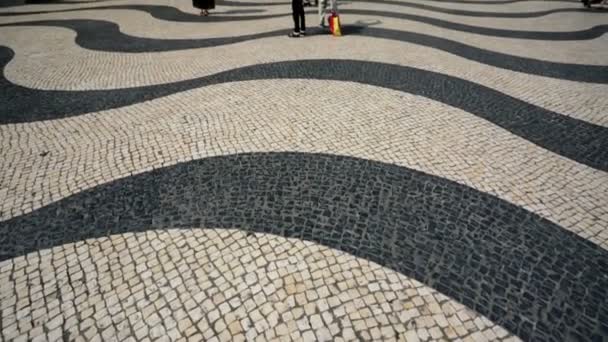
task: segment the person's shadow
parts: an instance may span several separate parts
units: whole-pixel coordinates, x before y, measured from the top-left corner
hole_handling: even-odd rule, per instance
[[[369,19],[371,20],[359,20],[352,24],[348,24],[342,25],[341,30],[343,35],[355,35],[359,34],[364,31],[367,27],[378,25],[382,23],[382,21],[375,19],[377,20],[373,20]]]
[[[355,35],[359,34],[364,31],[368,27],[378,25],[383,22],[379,20],[359,20],[354,23],[350,24],[345,24],[341,25],[342,36],[351,35]],[[322,28],[317,27],[313,30],[308,29],[307,32],[311,31],[312,35],[330,35],[329,27]]]

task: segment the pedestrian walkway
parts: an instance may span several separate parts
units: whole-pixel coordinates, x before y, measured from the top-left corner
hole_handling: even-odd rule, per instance
[[[321,27],[307,27],[306,37],[291,40],[291,3],[283,0],[222,0],[205,18],[187,1],[169,0],[62,1],[26,5],[18,0],[0,9],[0,341],[353,341],[450,341],[603,341],[608,334],[608,11],[585,8],[577,1],[491,0],[364,0],[339,2],[343,37],[333,37]],[[306,7],[308,26],[317,22],[317,8]]]

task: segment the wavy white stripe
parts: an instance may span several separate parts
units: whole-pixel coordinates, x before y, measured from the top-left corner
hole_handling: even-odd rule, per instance
[[[363,2],[355,1],[341,2],[341,8],[363,8],[384,9],[397,12],[403,12],[430,17],[434,17],[456,22],[466,23],[470,25],[482,26],[515,30],[545,30],[549,31],[562,30],[572,30],[581,29],[580,25],[584,23],[591,26],[605,23],[602,15],[598,15],[581,12],[554,13],[538,17],[526,18],[508,18],[480,17],[451,14],[405,6],[377,3],[370,1]],[[111,6],[131,4],[160,5],[177,8],[184,12],[196,14],[197,10],[191,6],[191,2],[178,0],[119,0],[113,1],[92,2],[88,4],[61,4],[31,5],[0,9],[0,12],[31,12],[58,11],[74,9],[84,9],[102,6]],[[525,3],[515,3],[503,5],[487,5],[483,8],[475,8],[479,5],[465,4],[452,4],[437,2],[423,2],[423,4],[439,8],[453,7],[458,10],[494,13],[525,13],[563,9],[581,9],[581,3],[573,3],[542,1],[529,1]],[[248,9],[262,10],[266,13],[285,13],[290,11],[289,1],[274,1],[283,5],[265,6],[224,6],[216,4],[217,12]],[[29,14],[20,18],[32,18]],[[412,2],[417,5],[421,2]],[[6,19],[0,17],[0,21]]]
[[[106,112],[47,122],[0,126],[2,147],[0,158],[8,163],[2,170],[0,197],[2,220],[22,214],[93,186],[152,169],[194,159],[243,152],[290,151],[331,153],[393,163],[450,179],[497,196],[534,212],[608,249],[608,173],[592,169],[552,153],[468,113],[425,98],[365,85],[339,82],[290,80],[269,80],[216,85]],[[51,152],[45,157],[39,157],[42,150]]]
[[[5,69],[5,75],[11,82],[27,87],[41,89],[62,89],[71,90],[108,89],[166,83],[199,77],[239,67],[284,60],[337,58],[335,59],[359,59],[408,66],[438,72],[468,80],[495,89],[506,94],[559,113],[596,124],[608,126],[608,96],[608,85],[581,83],[525,74],[492,67],[433,49],[411,44],[361,37],[350,37],[343,39],[331,39],[323,36],[306,38],[306,44],[282,37],[258,40],[215,48],[159,53],[131,54],[98,52],[82,49],[73,43],[74,34],[71,30],[52,28],[14,28],[11,35],[0,36],[0,44],[8,45],[15,50],[16,56]],[[115,72],[115,70],[127,70],[130,72]],[[373,46],[374,54],[369,52]]]
[[[608,41],[607,35],[594,40],[576,41],[551,41],[529,40],[495,37],[447,29],[414,21],[375,16],[345,14],[341,17],[344,24],[363,22],[381,22],[374,26],[379,27],[420,33],[451,40],[495,52],[555,62],[602,65],[608,64],[608,49],[604,49]],[[161,21],[142,11],[128,10],[98,10],[38,15],[29,20],[99,19],[113,22],[120,25],[121,32],[134,36],[164,39],[197,39],[215,37],[238,36],[290,27],[290,12],[282,7],[280,11],[272,11],[286,16],[271,19],[212,23],[180,23]],[[580,17],[578,30],[592,27],[584,17]],[[385,8],[375,4],[374,10],[404,11],[402,8]],[[309,14],[309,27],[318,25],[316,16]],[[466,18],[452,21],[472,25]],[[364,9],[367,7],[353,4],[345,7]],[[16,17],[3,21],[29,21]],[[515,27],[520,30],[519,24],[512,22],[508,31]],[[551,32],[565,31],[556,26]],[[563,19],[571,23],[572,19]]]
[[[192,340],[202,340],[203,336],[194,334],[190,328],[228,340],[254,339],[258,335],[267,338],[285,333],[281,338],[305,336],[318,309],[323,315],[320,328],[315,320],[312,325],[320,340],[324,334],[372,338],[380,330],[384,341],[396,340],[395,333],[404,336],[409,331],[430,335],[429,330],[451,339],[467,336],[488,341],[506,337],[510,334],[503,328],[454,300],[415,280],[377,264],[318,244],[260,233],[249,236],[244,232],[232,229],[206,229],[187,230],[170,229],[117,235],[59,246],[0,263],[0,297],[9,299],[3,305],[1,338],[8,340],[18,336],[17,319],[20,327],[42,327],[51,340],[56,328],[54,323],[59,315],[64,323],[60,328],[63,337],[93,339],[87,330],[94,316],[100,327],[109,319],[118,323],[103,327],[103,340],[121,340],[130,335],[140,336],[140,328],[154,337],[160,334],[173,340],[190,335]],[[367,309],[371,315],[362,325],[356,323]],[[23,283],[32,284],[29,291],[19,291]],[[56,296],[37,296],[38,289],[43,293],[56,293]],[[154,312],[160,313],[163,322],[156,320]],[[55,317],[54,306],[62,307]],[[509,337],[510,342],[520,341],[514,337]],[[87,293],[82,301],[81,292]],[[160,309],[150,311],[148,307]]]

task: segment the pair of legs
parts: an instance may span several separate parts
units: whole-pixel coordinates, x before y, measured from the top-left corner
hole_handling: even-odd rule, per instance
[[[204,16],[210,15],[209,14],[209,10],[215,8],[215,0],[192,0],[193,6],[201,10],[200,14]]]
[[[301,34],[305,33],[305,16],[304,11],[303,0],[292,0],[292,13],[294,24],[294,32],[289,36],[296,37]]]

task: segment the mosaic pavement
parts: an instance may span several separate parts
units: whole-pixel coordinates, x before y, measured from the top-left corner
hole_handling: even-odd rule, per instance
[[[316,9],[307,9],[308,37],[289,40],[290,4],[283,1],[220,1],[210,17],[199,17],[188,1],[168,0],[59,1],[27,5],[21,0],[0,3],[0,341],[355,341],[496,341],[608,341],[608,33],[608,12],[603,8],[584,9],[578,1],[488,0],[359,0],[340,3],[345,36],[337,39],[315,26]]]

